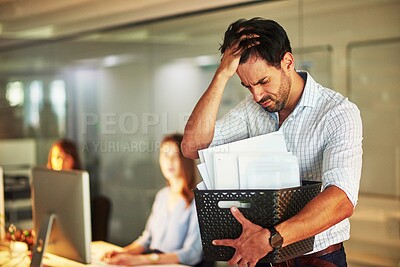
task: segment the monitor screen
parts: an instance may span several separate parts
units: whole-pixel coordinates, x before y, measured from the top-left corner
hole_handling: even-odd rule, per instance
[[[32,194],[33,216],[34,229],[36,234],[36,238],[32,253],[32,267],[36,261],[40,264],[43,252],[48,252],[66,258],[83,263],[90,263],[91,225],[90,202],[89,176],[87,172],[75,170],[69,171],[55,171],[40,167],[36,167],[32,169]]]

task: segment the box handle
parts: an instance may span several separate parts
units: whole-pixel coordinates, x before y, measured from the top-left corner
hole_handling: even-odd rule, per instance
[[[250,208],[251,206],[251,202],[244,200],[231,201],[227,200],[228,201],[219,201],[218,203],[218,207],[223,209],[226,208],[228,209],[234,206],[238,208]]]

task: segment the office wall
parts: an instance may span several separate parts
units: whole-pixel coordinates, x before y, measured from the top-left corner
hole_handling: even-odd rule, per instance
[[[142,231],[156,191],[165,184],[158,166],[158,145],[163,135],[173,132],[182,132],[185,120],[208,85],[219,62],[218,46],[228,24],[240,17],[262,16],[277,20],[286,28],[294,50],[297,68],[306,69],[320,82],[342,93],[358,104],[362,112],[364,124],[364,163],[359,204],[353,217],[352,239],[347,245],[353,266],[395,266],[399,263],[400,237],[399,194],[400,190],[399,153],[399,94],[397,89],[399,68],[398,44],[400,36],[400,2],[395,0],[345,1],[326,1],[305,0],[301,1],[280,1],[167,20],[109,32],[103,32],[83,38],[0,53],[0,68],[2,77],[9,80],[28,79],[38,79],[42,76],[57,77],[66,80],[68,97],[67,135],[79,143],[80,151],[91,174],[93,193],[107,195],[112,200],[113,208],[110,229],[110,241],[123,246],[137,237]],[[235,77],[228,85],[219,114],[223,114],[241,100],[247,93]],[[38,58],[41,62],[23,70],[21,61],[35,62]],[[380,231],[380,240],[370,234],[374,231]],[[42,165],[44,157],[38,155],[38,163]],[[47,147],[37,153],[45,154]]]

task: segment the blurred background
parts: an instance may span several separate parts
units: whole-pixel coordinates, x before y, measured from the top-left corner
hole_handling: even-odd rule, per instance
[[[351,0],[211,1],[164,0],[140,1],[71,0],[67,1],[37,0],[0,0],[0,165],[4,170],[6,224],[12,223],[23,229],[32,228],[29,185],[29,168],[36,165],[45,165],[50,145],[59,138],[68,137],[78,144],[81,158],[90,175],[92,195],[104,195],[110,198],[112,205],[108,241],[123,246],[136,238],[143,229],[156,192],[165,184],[158,166],[158,149],[162,135],[183,131],[187,119],[198,100],[207,87],[220,60],[218,48],[228,24],[240,18],[264,17],[276,20],[286,29],[294,51],[297,69],[308,70],[318,82],[347,96],[360,107],[364,129],[364,144],[363,167],[359,202],[352,219],[351,239],[346,245],[350,266],[400,266],[400,74],[400,0]],[[227,86],[219,114],[224,114],[248,94],[236,76]]]

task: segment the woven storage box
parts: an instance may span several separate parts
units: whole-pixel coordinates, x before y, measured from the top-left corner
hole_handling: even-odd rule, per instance
[[[214,246],[211,242],[216,239],[234,239],[240,236],[242,229],[241,225],[233,216],[228,208],[220,208],[220,205],[229,204],[233,201],[246,218],[252,222],[265,228],[275,225],[290,218],[295,215],[312,199],[321,191],[321,182],[303,181],[302,186],[292,188],[276,190],[194,190],[196,206],[198,217],[205,260],[212,261],[227,261],[231,259],[235,251],[233,247],[219,246]],[[259,261],[261,262],[275,263],[294,258],[308,252],[312,251],[314,242],[314,236],[310,238],[297,242],[283,248],[272,251]]]

